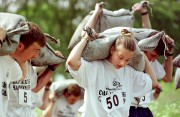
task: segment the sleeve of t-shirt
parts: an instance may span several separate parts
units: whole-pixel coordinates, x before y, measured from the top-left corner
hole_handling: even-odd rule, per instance
[[[163,66],[156,60],[154,61],[156,62],[150,62],[156,77],[158,80],[162,80],[166,74]]]
[[[21,79],[22,75],[22,71],[18,63],[14,62],[13,62],[10,68],[11,77],[10,82],[15,81],[17,81]]]
[[[133,82],[133,92],[132,90],[133,94],[133,97],[139,97],[143,96],[147,93],[152,89],[152,81],[149,75],[145,73],[138,71],[137,71],[133,69],[132,69],[134,73]]]
[[[78,70],[77,71],[73,70],[69,65],[68,67],[69,71],[72,76],[78,83],[78,85],[79,85],[84,88],[86,88],[88,84],[88,78],[91,78],[91,75],[94,74],[90,71],[93,71],[95,68],[92,63],[92,62],[85,61],[82,57],[81,59],[81,64]]]

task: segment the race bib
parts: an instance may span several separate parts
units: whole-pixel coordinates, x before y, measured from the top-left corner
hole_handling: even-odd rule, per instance
[[[31,103],[31,90],[29,90],[19,89],[19,104],[26,105],[30,105]]]
[[[102,105],[106,112],[110,113],[111,112],[117,109],[122,107],[123,105],[123,103],[122,92],[119,90],[115,92],[110,94],[110,95],[103,96],[101,99],[101,101]]]

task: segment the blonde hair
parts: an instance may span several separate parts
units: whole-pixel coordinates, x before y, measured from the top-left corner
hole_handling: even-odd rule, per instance
[[[123,45],[125,49],[129,50],[130,51],[135,51],[136,47],[136,44],[135,39],[132,33],[127,30],[128,29],[123,29],[121,32],[120,36],[117,38],[113,45],[115,48],[115,50],[117,50],[119,45]]]

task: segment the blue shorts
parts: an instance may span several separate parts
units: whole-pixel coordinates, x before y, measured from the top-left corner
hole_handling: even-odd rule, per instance
[[[131,106],[129,112],[129,117],[153,117],[153,115],[149,108],[137,107]]]

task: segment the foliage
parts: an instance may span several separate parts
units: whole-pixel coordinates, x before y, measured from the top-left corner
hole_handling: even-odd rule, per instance
[[[1,6],[0,11],[7,12],[11,12],[19,14],[24,16],[30,21],[32,21],[39,25],[43,30],[44,32],[48,33],[58,39],[60,39],[61,43],[60,47],[58,46],[53,46],[55,49],[60,50],[65,57],[67,57],[70,51],[66,49],[72,36],[77,26],[85,16],[87,14],[92,10],[93,10],[96,2],[100,2],[100,0],[91,0],[93,1],[85,0],[22,0],[0,0]],[[173,0],[168,0],[164,1],[158,0],[149,0],[153,3],[152,8],[153,16],[149,18],[151,19],[152,27],[157,30],[163,30],[173,38],[174,38],[177,43],[175,43],[178,48],[180,48],[180,40],[177,39],[180,37],[180,16],[180,12],[179,5],[180,7],[180,2]],[[116,10],[122,8],[130,9],[131,11],[131,6],[135,3],[140,1],[134,0],[120,0],[122,1],[116,0],[104,0],[105,4],[104,8],[112,10]],[[64,70],[64,64],[58,68],[56,73],[60,73],[65,75],[66,77],[71,78]],[[141,16],[135,13],[136,19],[135,27],[141,27]],[[179,54],[179,50],[175,50],[175,55]]]

